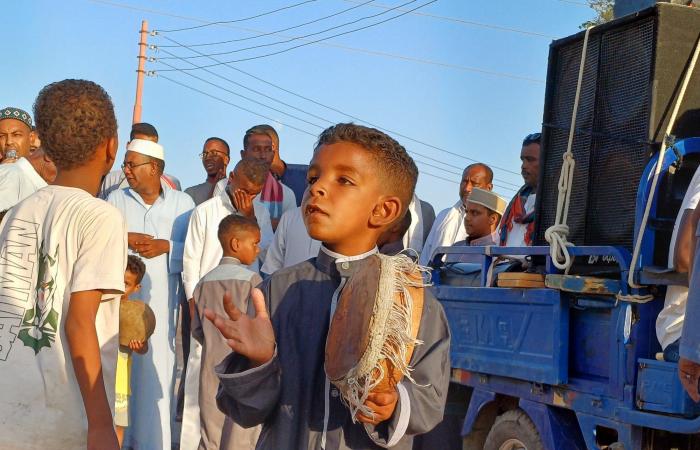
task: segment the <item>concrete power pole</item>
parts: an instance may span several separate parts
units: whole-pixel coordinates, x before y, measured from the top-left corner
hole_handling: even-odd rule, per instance
[[[142,100],[143,84],[145,73],[146,51],[147,46],[148,24],[146,20],[143,20],[140,32],[139,52],[138,61],[136,95],[133,114],[132,124],[141,122],[142,108]]]

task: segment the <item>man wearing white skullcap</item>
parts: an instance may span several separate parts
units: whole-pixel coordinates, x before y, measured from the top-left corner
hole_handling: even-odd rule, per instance
[[[112,192],[106,200],[120,210],[126,219],[128,231],[128,244],[130,252],[140,255],[146,264],[146,273],[141,283],[141,299],[152,308],[157,319],[157,325],[146,354],[132,359],[132,395],[129,400],[129,423],[119,425],[128,426],[124,443],[125,447],[142,448],[169,448],[171,444],[171,416],[175,403],[172,397],[175,371],[175,341],[178,306],[183,295],[181,276],[184,244],[190,213],[195,206],[190,196],[182,192],[169,188],[161,178],[165,165],[164,149],[160,144],[144,139],[134,139],[129,142],[122,167],[129,187]]]

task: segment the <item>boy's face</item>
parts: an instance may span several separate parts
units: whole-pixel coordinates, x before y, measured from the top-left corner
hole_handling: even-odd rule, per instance
[[[379,234],[398,218],[402,208],[401,200],[394,196],[385,195],[378,174],[377,165],[371,154],[363,148],[353,143],[341,142],[322,146],[314,153],[307,175],[308,186],[303,198],[302,209],[305,224],[311,237],[324,243],[327,248],[338,253],[349,256],[360,254],[370,250],[376,245]]]
[[[494,231],[496,219],[497,215],[494,214],[484,206],[470,202],[467,202],[465,219],[464,220],[465,229],[470,238],[474,239],[486,236]]]
[[[247,231],[240,233],[238,237],[233,238],[233,245],[234,255],[245,265],[249,265],[253,263],[257,257],[260,251],[259,245],[261,238],[260,230],[254,230],[252,231]]]
[[[135,292],[139,290],[141,286],[137,281],[137,274],[133,273],[128,270],[126,270],[124,275],[125,291],[121,298],[123,299],[127,299]]]

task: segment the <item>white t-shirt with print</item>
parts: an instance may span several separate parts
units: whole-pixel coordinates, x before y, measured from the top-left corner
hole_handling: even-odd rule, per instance
[[[87,434],[86,414],[72,364],[65,329],[71,293],[90,290],[104,290],[103,301],[98,310],[96,324],[101,350],[103,377],[110,406],[114,404],[114,384],[118,343],[118,299],[124,288],[123,278],[126,265],[126,223],[117,209],[79,189],[59,186],[47,186],[18,204],[6,215],[0,228],[0,449],[85,449]]]
[[[688,288],[685,286],[668,286],[667,288],[664,307],[657,317],[656,326],[657,337],[663,349],[681,337],[686,307],[686,303],[688,295]],[[695,173],[687,190],[677,216],[674,226],[669,248],[668,268],[673,268],[673,264],[675,253],[675,247],[681,220],[683,215],[686,210],[693,210],[698,204],[700,200],[700,167]]]

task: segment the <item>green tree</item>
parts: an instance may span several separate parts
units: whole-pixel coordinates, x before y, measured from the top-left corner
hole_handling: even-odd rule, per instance
[[[582,29],[608,22],[613,19],[613,14],[614,0],[587,0],[588,6],[595,11],[596,17],[583,23],[580,27]]]

